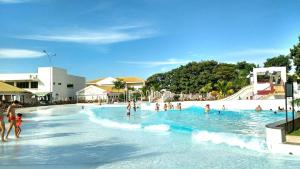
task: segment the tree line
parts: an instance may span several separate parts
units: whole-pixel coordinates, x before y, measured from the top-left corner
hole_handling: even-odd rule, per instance
[[[159,91],[163,89],[169,90],[174,93],[183,93],[187,94],[192,93],[200,93],[205,94],[211,92],[220,98],[230,95],[237,91],[243,87],[250,84],[249,78],[247,77],[254,67],[259,67],[253,63],[249,63],[245,61],[239,62],[235,64],[225,63],[220,63],[216,61],[212,60],[207,60],[209,61],[191,62],[169,71],[164,73],[158,73],[151,76],[146,80],[146,85],[143,91]],[[264,67],[281,66],[287,67],[287,73],[291,70],[292,66],[291,59],[296,67],[295,70],[296,75],[288,78],[291,80],[297,80],[298,76],[300,73],[300,36],[299,38],[299,42],[290,49],[290,53],[287,55],[280,55],[272,58],[268,58],[264,63]]]

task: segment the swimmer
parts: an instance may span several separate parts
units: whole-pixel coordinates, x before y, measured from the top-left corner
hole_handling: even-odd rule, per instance
[[[210,110],[210,105],[208,103],[205,107],[205,111],[207,114]]]

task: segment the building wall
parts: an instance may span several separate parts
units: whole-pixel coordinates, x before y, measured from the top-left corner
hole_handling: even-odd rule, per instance
[[[93,85],[89,86],[77,92],[78,101],[79,100],[83,100],[88,101],[99,100],[97,99],[107,100],[107,95],[106,91],[95,86],[91,86]]]
[[[144,83],[127,83],[128,87],[133,87],[135,89],[141,89],[144,85]]]
[[[263,90],[270,86],[270,83],[269,82],[265,83],[258,83],[257,80],[257,74],[261,72],[273,72],[277,71],[281,72],[281,80],[284,82],[288,81],[287,80],[286,67],[270,67],[266,68],[254,68],[253,71],[253,77],[254,93],[257,93],[258,90]]]
[[[58,68],[52,68],[52,90],[53,94],[52,95],[54,100],[69,100],[67,99],[75,100],[76,98],[76,91],[77,91],[84,88],[85,86],[85,78],[77,76],[69,75],[67,74],[66,70]],[[73,88],[68,88],[67,85],[73,85]]]
[[[30,88],[30,83],[29,84],[29,88],[23,88],[26,90],[33,93],[42,92],[46,92],[44,93],[50,92],[48,93],[53,92],[53,100],[55,101],[62,100],[66,100],[70,98],[74,99],[75,101],[76,97],[76,92],[84,88],[85,86],[85,78],[80,76],[68,75],[66,70],[64,69],[52,67],[39,67],[37,73],[28,73],[6,74],[0,74],[0,81],[9,82],[13,82],[15,87],[17,82],[32,82],[33,81],[38,82],[38,87],[39,88],[35,89]],[[73,84],[73,88],[68,88],[67,85],[69,84]]]

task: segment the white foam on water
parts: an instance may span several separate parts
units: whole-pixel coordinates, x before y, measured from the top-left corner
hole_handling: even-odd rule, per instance
[[[89,119],[90,121],[105,127],[112,128],[126,129],[135,130],[144,129],[142,130],[153,132],[167,132],[170,130],[170,126],[165,124],[149,125],[143,126],[140,124],[135,124],[123,123],[114,121],[107,119],[102,119],[98,117],[95,116],[93,111],[91,110],[86,110],[85,112],[89,117]]]
[[[148,131],[159,132],[166,132],[170,130],[170,126],[168,125],[162,124],[158,124],[160,125],[154,125],[144,126],[144,130]]]
[[[117,122],[106,119],[97,118],[91,110],[87,110],[86,112],[89,116],[89,120],[93,122],[101,125],[105,127],[113,128],[128,129],[140,129],[142,128],[140,124],[136,124],[122,123]]]
[[[253,150],[261,152],[265,152],[267,150],[266,148],[265,141],[254,138],[249,138],[230,133],[222,133],[203,131],[197,131],[192,134],[192,139],[196,141],[197,142],[210,142],[216,144],[227,144],[225,145],[240,147],[240,148]]]

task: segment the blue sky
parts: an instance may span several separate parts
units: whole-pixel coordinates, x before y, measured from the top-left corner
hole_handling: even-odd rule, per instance
[[[0,72],[35,72],[38,66],[49,66],[49,61],[42,51],[44,50],[57,55],[53,57],[52,65],[65,68],[71,73],[84,76],[88,79],[109,76],[139,76],[145,78],[155,73],[167,71],[190,61],[197,61],[213,59],[222,62],[248,61],[261,64],[266,58],[283,54],[287,54],[292,45],[297,44],[300,33],[300,1],[296,0],[179,0],[102,0],[95,1],[64,0],[0,0]]]

